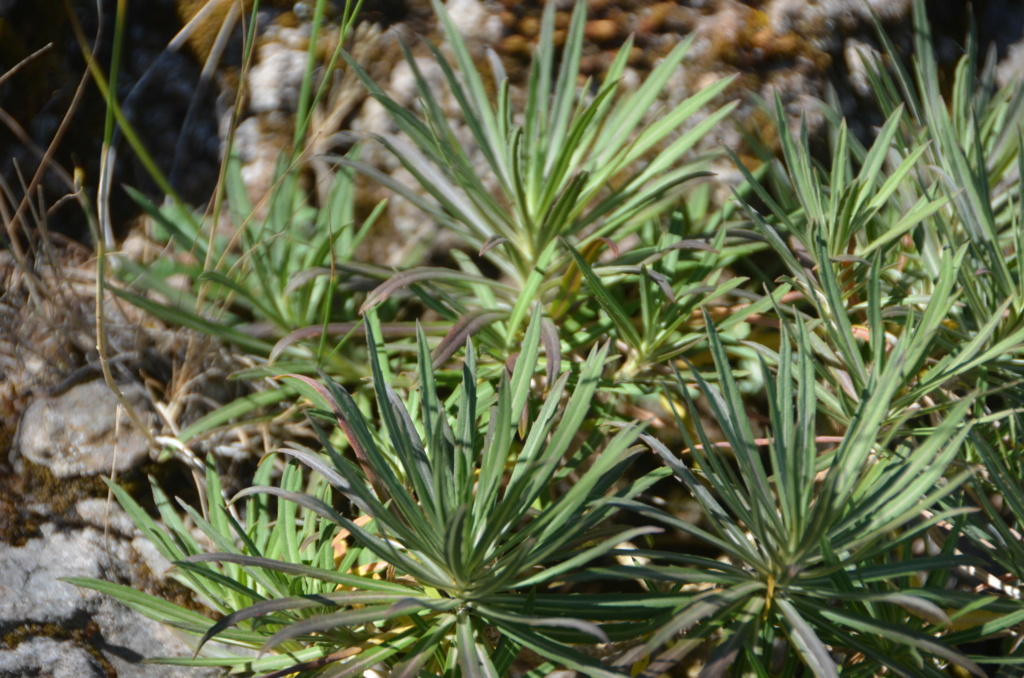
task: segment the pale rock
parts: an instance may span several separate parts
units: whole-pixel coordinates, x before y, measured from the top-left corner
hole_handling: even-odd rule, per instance
[[[192,649],[176,631],[134,612],[106,595],[61,581],[65,577],[88,577],[137,585],[142,571],[138,566],[140,556],[130,544],[113,532],[107,533],[91,527],[65,533],[49,522],[40,527],[41,536],[18,547],[0,543],[0,635],[26,626],[59,628],[71,639],[34,637],[12,648],[0,647],[0,678],[19,676],[50,676],[62,678],[100,678],[108,675],[98,660],[97,652],[113,667],[118,678],[174,678],[185,674],[181,667],[144,664],[143,659],[156,656],[191,656]],[[186,675],[204,678],[220,675],[219,669],[190,669]],[[76,631],[85,629],[92,621],[95,631],[75,637]],[[85,513],[94,512],[96,507],[85,507]]]
[[[261,113],[285,110],[295,112],[307,63],[307,54],[302,45],[302,29],[280,29],[273,35],[265,35],[259,49],[259,58],[250,71],[247,80],[249,99],[249,108],[256,113]]]
[[[503,30],[500,17],[479,0],[448,0],[446,8],[458,32],[466,38],[490,44],[497,43],[502,37]]]
[[[860,24],[870,27],[873,21],[872,13],[883,22],[892,22],[897,21],[909,15],[911,7],[911,0],[822,0],[812,4],[804,0],[773,0],[764,9],[768,16],[770,25],[776,33],[780,34],[792,31],[802,32],[809,27],[814,27],[820,32],[829,33]]]
[[[1006,56],[998,65],[996,69],[996,84],[1000,87],[1006,87],[1016,82],[1019,83],[1024,77],[1024,40],[1009,46]]]
[[[875,62],[881,58],[877,50],[870,45],[854,38],[849,38],[844,42],[843,55],[849,74],[849,82],[857,93],[864,98],[870,96],[872,91],[869,73]]]
[[[24,410],[19,427],[17,448],[28,461],[47,467],[58,478],[78,477],[129,471],[147,460],[150,452],[148,439],[144,433],[136,429],[127,413],[123,411],[117,398],[103,380],[95,380],[74,387],[61,395],[36,399]],[[146,392],[139,384],[120,384],[120,388],[128,402],[149,426],[155,425],[155,418]]]
[[[37,637],[24,641],[11,650],[0,650],[0,678],[12,678],[26,676],[47,676],[51,678],[106,678],[107,674],[97,660],[84,648],[72,641],[64,641],[51,638]]]
[[[136,531],[135,526],[131,519],[114,499],[97,498],[86,498],[77,502],[74,509],[84,524],[102,531],[108,531],[122,537],[132,537]]]

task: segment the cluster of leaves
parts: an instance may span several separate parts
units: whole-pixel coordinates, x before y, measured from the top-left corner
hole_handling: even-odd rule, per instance
[[[216,621],[112,583],[77,580],[201,638],[197,657],[164,660],[268,675],[351,676],[373,669],[401,676],[542,676],[563,668],[594,676],[661,675],[686,662],[701,661],[702,675],[943,676],[950,668],[984,676],[983,664],[1024,664],[1016,639],[1024,615],[1016,582],[1024,575],[1024,474],[1020,464],[1021,351],[1024,346],[1024,234],[1019,215],[1024,86],[995,89],[992,67],[980,68],[971,50],[954,71],[951,106],[942,96],[922,0],[914,5],[916,61],[909,71],[895,58],[870,64],[869,75],[886,120],[869,147],[856,140],[833,110],[830,162],[812,158],[806,128],[792,135],[782,103],[775,102],[782,156],[754,172],[734,158],[744,177],[735,202],[712,209],[706,183],[679,199],[681,183],[706,171],[709,159],[686,160],[697,142],[732,109],[727,104],[687,129],[691,116],[719,99],[729,83],[718,82],[651,120],[649,112],[686,51],[681,45],[633,92],[622,87],[628,43],[598,86],[576,86],[586,7],[577,3],[556,73],[553,2],[546,8],[521,118],[498,59],[491,59],[489,83],[439,2],[434,5],[455,63],[431,49],[474,147],[464,147],[439,98],[405,47],[420,95],[418,113],[394,102],[351,57],[348,66],[392,116],[400,134],[378,136],[420,184],[416,191],[352,157],[341,158],[331,204],[311,209],[286,164],[265,220],[252,219],[238,175],[228,164],[229,199],[246,248],[238,255],[167,209],[147,209],[181,248],[229,265],[188,270],[207,289],[181,305],[124,295],[161,316],[223,338],[294,373],[285,382],[309,401],[320,449],[291,444],[264,460],[253,486],[226,505],[211,461],[204,512],[183,508],[216,548],[202,547],[157,487],[162,526],[114,488],[138,525],[178,567],[176,575],[222,617]],[[351,258],[373,223],[353,220],[351,171],[361,172],[417,205],[466,244],[451,268],[415,266],[392,274]],[[668,483],[677,481],[703,512],[695,523],[676,511]],[[384,281],[365,294],[338,281],[338,270]],[[366,352],[344,341],[327,351],[327,336],[358,329],[366,335]],[[667,414],[644,425],[619,421],[650,409],[652,393]],[[171,298],[159,272],[138,271],[138,285]],[[240,329],[252,322],[267,323],[277,346]],[[768,252],[781,268],[762,272],[746,253]],[[402,319],[429,313],[442,320],[428,328]],[[987,656],[969,655],[979,640],[999,647]],[[358,379],[359,360],[369,363],[371,387]],[[685,534],[684,550],[660,535]]]
[[[498,93],[492,98],[465,43],[445,11],[438,5],[438,15],[458,66],[458,72],[435,47],[431,47],[474,143],[472,152],[458,142],[454,126],[406,47],[405,52],[416,79],[422,119],[388,96],[353,60],[349,60],[371,94],[387,108],[401,134],[376,136],[419,182],[419,192],[366,165],[347,162],[420,207],[501,273],[500,281],[484,275],[469,257],[459,258],[460,270],[413,268],[394,277],[371,294],[363,307],[370,308],[409,285],[430,286],[431,308],[458,325],[471,323],[485,346],[505,354],[520,343],[525,319],[534,311],[547,315],[548,333],[560,336],[551,349],[585,350],[610,330],[624,343],[634,372],[661,362],[694,343],[685,326],[697,305],[722,296],[743,281],[722,281],[719,270],[729,257],[701,242],[687,241],[678,233],[643,227],[668,208],[679,184],[706,174],[707,158],[684,162],[684,156],[735,107],[735,101],[714,111],[681,134],[677,130],[719,97],[731,81],[725,78],[696,93],[649,124],[644,120],[687,51],[688,41],[676,46],[634,92],[620,84],[632,43],[628,40],[612,62],[602,84],[589,97],[590,84],[576,85],[585,27],[585,6],[579,3],[571,18],[556,82],[550,82],[555,63],[553,3],[545,8],[538,45],[527,85],[522,123],[517,122],[503,66],[496,58],[489,62]],[[679,249],[697,248],[707,253],[694,265],[680,265]],[[465,334],[453,331],[438,349],[446,356],[461,346]],[[639,235],[642,245],[621,256],[615,243]],[[614,258],[595,272],[594,262],[604,246],[613,250]],[[596,304],[579,294],[585,276]],[[640,302],[645,306],[640,330],[632,323]]]
[[[517,438],[518,413],[528,406],[539,352],[540,322],[535,318],[526,332],[530,346],[496,390],[478,391],[473,347],[469,345],[461,385],[446,404],[439,396],[424,333],[419,333],[422,438],[401,400],[384,380],[376,352],[370,351],[376,396],[395,459],[380,449],[352,397],[338,384],[295,375],[303,393],[324,408],[312,412],[342,429],[358,461],[346,460],[323,434],[321,453],[294,444],[278,452],[315,470],[317,480],[304,489],[296,466],[287,465],[278,485],[267,485],[273,458],[266,458],[255,485],[237,495],[246,498],[244,527],[227,512],[212,468],[208,476],[211,521],[186,505],[189,515],[221,552],[204,552],[159,492],[158,502],[171,534],[163,532],[122,489],[117,496],[166,557],[182,564],[184,581],[226,616],[212,626],[201,616],[121,585],[75,579],[71,581],[116,595],[131,606],[194,633],[204,631],[200,646],[214,636],[230,644],[284,653],[260,659],[238,655],[179,661],[188,665],[212,664],[288,674],[355,657],[329,675],[350,676],[386,660],[396,662],[394,675],[415,676],[460,668],[465,675],[503,675],[523,647],[555,657],[591,675],[616,675],[568,644],[582,639],[608,641],[610,632],[589,619],[647,619],[652,607],[643,600],[631,605],[618,595],[573,596],[572,610],[564,608],[566,596],[555,591],[566,573],[655,528],[610,526],[617,502],[632,499],[666,474],[657,469],[622,486],[617,482],[638,452],[639,424],[623,424],[610,436],[606,425],[580,437],[607,353],[607,345],[595,349],[576,376],[576,388],[563,404],[570,373],[558,377],[524,440]],[[367,522],[349,518],[331,505],[331,488],[347,497]],[[553,496],[550,489],[572,475],[572,489]],[[395,575],[384,578],[358,574],[359,566],[376,572],[384,568]],[[490,629],[499,631],[504,639],[490,650]],[[339,551],[342,535],[353,536],[357,544]],[[282,498],[274,515],[267,496]],[[252,627],[245,632],[230,630],[243,623]]]

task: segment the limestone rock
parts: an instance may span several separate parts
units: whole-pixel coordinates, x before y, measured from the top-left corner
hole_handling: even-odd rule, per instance
[[[19,643],[0,644],[0,678],[15,676],[93,677],[116,675],[120,678],[171,678],[185,674],[180,667],[143,664],[142,659],[155,656],[188,656],[192,651],[172,630],[129,609],[107,596],[60,581],[64,577],[90,577],[136,584],[140,581],[139,556],[130,542],[112,532],[105,536],[102,530],[89,527],[64,533],[48,522],[41,528],[41,538],[30,539],[22,548],[0,543],[0,636],[24,635],[26,639]],[[187,674],[196,676],[218,676],[216,669],[196,669]]]
[[[49,676],[53,678],[105,678],[107,674],[95,659],[83,648],[71,641],[62,641],[50,638],[38,637],[26,641],[9,651],[0,650],[0,677],[29,676]]]
[[[48,467],[56,477],[61,478],[123,472],[138,466],[149,457],[149,445],[145,435],[135,429],[129,417],[123,412],[118,416],[118,399],[101,379],[76,386],[59,396],[36,399],[22,414],[17,443],[20,453],[31,462]],[[121,385],[122,392],[140,415],[151,424],[155,421],[145,389],[136,384]]]
[[[130,554],[116,539],[104,542],[100,531],[89,529],[79,532],[66,533],[57,531],[51,523],[43,526],[43,538],[29,540],[22,548],[0,544],[0,629],[11,629],[26,623],[57,625],[66,628],[83,627],[86,618],[96,607],[100,595],[82,591],[69,584],[59,581],[59,577],[78,576],[90,577],[123,576]]]

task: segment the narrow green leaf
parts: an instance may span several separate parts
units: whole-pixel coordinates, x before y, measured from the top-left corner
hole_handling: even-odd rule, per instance
[[[574,247],[567,242],[563,241],[563,245],[570,254],[576,265],[583,274],[596,300],[616,327],[621,338],[632,348],[639,349],[642,344],[639,334],[633,324],[631,315],[612,294],[596,274],[593,269]]]
[[[839,678],[836,665],[827,648],[808,623],[786,599],[778,597],[772,601],[782,613],[787,625],[787,634],[804,663],[809,667],[817,678]]]

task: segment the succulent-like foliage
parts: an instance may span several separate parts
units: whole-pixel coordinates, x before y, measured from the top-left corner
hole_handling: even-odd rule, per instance
[[[697,443],[687,434],[688,454],[678,456],[652,437],[644,437],[700,504],[708,523],[702,528],[638,502],[623,502],[638,512],[689,534],[726,556],[718,560],[689,554],[645,551],[638,554],[653,560],[638,573],[653,580],[706,587],[698,595],[687,595],[677,614],[629,657],[653,651],[652,664],[664,670],[714,634],[721,637],[701,676],[735,675],[741,665],[762,675],[779,670],[790,676],[801,662],[817,676],[839,676],[837,664],[846,664],[868,676],[884,668],[906,675],[943,675],[929,656],[952,662],[976,675],[986,675],[973,662],[937,640],[933,635],[950,625],[947,590],[914,583],[925,572],[946,570],[968,560],[946,553],[930,558],[909,558],[911,542],[940,522],[951,520],[966,509],[933,508],[956,491],[968,474],[949,472],[971,427],[963,421],[970,402],[960,402],[929,437],[897,439],[878,433],[902,378],[901,370],[914,338],[900,342],[888,368],[871,381],[862,405],[842,440],[823,455],[819,449],[814,373],[807,330],[801,322],[789,328],[799,349],[796,354],[784,343],[777,377],[768,380],[771,439],[758,441],[752,432],[722,346],[709,322],[709,339],[720,379],[716,388],[694,373],[726,440],[712,443],[696,419]],[[636,567],[617,569],[624,576],[637,577]],[[781,663],[773,651],[785,649]]]
[[[291,443],[263,460],[252,487],[226,503],[211,463],[203,511],[186,507],[187,521],[155,487],[162,526],[118,487],[117,498],[217,620],[111,583],[78,580],[201,639],[199,656],[171,661],[267,675],[360,675],[371,668],[400,676],[495,676],[571,669],[588,676],[661,675],[701,663],[701,676],[937,676],[1021,664],[1024,500],[1020,459],[1024,322],[1024,232],[1020,220],[1024,90],[1018,82],[999,91],[971,48],[952,75],[949,102],[943,96],[922,0],[915,3],[916,64],[874,60],[867,71],[886,122],[866,145],[830,109],[831,155],[824,163],[811,153],[806,128],[793,135],[781,101],[774,102],[781,156],[753,170],[738,160],[737,200],[716,208],[704,183],[678,201],[680,185],[708,169],[707,159],[685,160],[701,136],[729,115],[729,104],[692,123],[726,91],[721,81],[658,115],[651,112],[687,47],[682,43],[632,92],[621,86],[629,44],[615,57],[603,82],[577,86],[586,4],[577,2],[559,61],[554,41],[554,3],[548,3],[520,112],[497,58],[482,69],[438,1],[434,4],[453,58],[430,47],[462,121],[448,120],[445,103],[406,49],[420,98],[412,111],[399,106],[350,58],[348,67],[389,112],[401,133],[378,137],[420,184],[416,191],[350,156],[340,159],[333,197],[314,210],[286,162],[264,220],[253,219],[235,166],[224,173],[241,250],[197,227],[179,207],[145,207],[178,251],[197,257],[129,271],[138,287],[122,295],[164,319],[211,334],[271,363],[243,376],[292,373],[270,401],[299,392],[310,402],[318,449]],[[354,169],[413,202],[466,245],[445,265],[385,272],[352,254],[373,220],[356,225],[352,184]],[[182,439],[237,416],[244,408],[226,407],[182,432]],[[668,484],[677,480],[701,512],[686,520]],[[655,533],[668,528],[700,545],[687,551]],[[171,272],[189,276],[187,294],[166,284]],[[652,425],[617,421],[623,411]],[[981,640],[991,656],[971,655]]]
[[[624,605],[622,596],[582,595],[559,589],[566,578],[622,543],[658,530],[652,527],[613,527],[609,522],[619,501],[631,499],[665,474],[660,470],[619,483],[632,458],[640,451],[638,424],[592,428],[587,418],[608,347],[596,348],[577,374],[563,373],[550,387],[539,410],[526,416],[525,437],[517,434],[524,414],[532,412],[530,383],[538,359],[540,323],[536,318],[527,329],[527,344],[515,367],[490,397],[479,397],[473,349],[468,347],[462,383],[453,398],[457,415],[451,421],[437,390],[424,335],[419,335],[421,415],[417,424],[383,376],[375,352],[370,352],[377,403],[387,437],[378,443],[351,397],[339,386],[295,375],[302,391],[324,408],[315,412],[332,420],[344,433],[355,459],[345,458],[324,434],[324,454],[294,445],[278,453],[299,461],[327,481],[300,492],[296,467],[289,465],[279,486],[254,485],[237,496],[250,498],[245,514],[259,516],[267,495],[279,497],[278,520],[270,536],[258,517],[244,530],[225,515],[209,521],[191,512],[221,552],[203,554],[191,537],[183,549],[159,535],[199,594],[223,586],[234,592],[218,609],[248,599],[203,633],[200,645],[214,636],[233,643],[258,638],[259,649],[293,652],[297,643],[318,648],[317,663],[336,657],[342,668],[332,675],[354,675],[363,668],[388,659],[399,676],[432,675],[458,665],[465,676],[504,674],[523,646],[552,662],[597,676],[619,675],[569,644],[610,642],[604,623],[630,620],[649,625],[651,610],[644,604]],[[387,568],[382,581],[350,574],[358,553],[370,554]],[[334,563],[336,537],[350,533],[356,545],[340,563]],[[330,487],[350,501],[355,513],[338,510],[330,501]],[[305,658],[293,667],[296,672],[314,666]],[[195,631],[194,617],[184,626]],[[246,633],[230,631],[242,624]],[[576,386],[567,394],[570,377]]]
[[[499,281],[484,275],[468,257],[460,257],[461,270],[415,269],[399,273],[368,296],[364,310],[411,286],[430,286],[434,309],[452,319],[472,318],[481,341],[507,352],[519,344],[525,320],[535,307],[545,309],[556,323],[565,319],[579,334],[560,333],[570,348],[589,348],[595,338],[586,329],[610,330],[628,345],[631,366],[652,366],[688,345],[679,330],[698,304],[724,295],[741,282],[720,280],[721,253],[701,241],[686,240],[678,233],[646,232],[645,248],[619,258],[616,244],[669,210],[682,182],[707,174],[707,160],[685,161],[684,156],[735,107],[735,102],[715,110],[687,128],[688,121],[719,98],[730,80],[717,81],[651,121],[647,119],[690,44],[682,41],[632,92],[620,84],[632,42],[622,46],[600,85],[578,87],[577,77],[583,44],[586,2],[576,3],[555,79],[554,4],[546,5],[522,113],[515,111],[504,69],[497,57],[488,62],[497,96],[491,94],[481,70],[440,2],[433,3],[458,69],[431,45],[451,96],[457,101],[473,144],[460,141],[432,86],[406,47],[406,57],[416,79],[421,110],[418,115],[395,101],[351,59],[371,95],[383,104],[402,134],[376,136],[416,179],[426,196],[369,166],[346,161],[406,198],[454,233],[502,274]],[[660,266],[663,257],[675,262],[680,249],[703,249],[702,260],[694,267]],[[636,332],[629,317],[642,302],[647,310],[643,334]],[[444,344],[450,351],[461,345],[467,332],[458,324]],[[603,248],[617,254],[610,267],[593,267]],[[672,309],[663,318],[652,310],[664,306]],[[581,293],[584,279],[591,295]]]
[[[1024,295],[1021,286],[1020,182],[1012,177],[1024,161],[1019,146],[1024,90],[1018,82],[996,90],[991,70],[980,71],[973,46],[957,66],[948,103],[942,93],[923,2],[915,3],[915,71],[907,72],[896,59],[875,62],[870,72],[877,101],[888,118],[867,150],[850,135],[836,113],[831,168],[813,161],[805,132],[796,140],[789,132],[781,104],[777,102],[777,125],[780,130],[784,162],[773,166],[774,178],[785,188],[772,194],[760,183],[754,189],[769,209],[770,219],[748,208],[748,214],[783,263],[802,301],[779,309],[788,315],[799,314],[808,319],[815,352],[822,358],[818,373],[830,387],[819,395],[828,414],[845,423],[850,422],[873,371],[881,370],[892,343],[927,315],[942,314],[929,346],[922,346],[908,372],[918,375],[893,402],[893,420],[915,409],[946,406],[956,401],[959,391],[1007,387],[1001,396],[1019,405],[1022,392],[1012,385],[1020,380],[1019,354],[1024,341]],[[956,252],[952,279],[947,252]],[[879,38],[896,54],[883,31]]]

